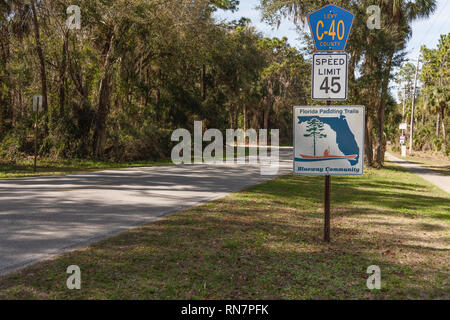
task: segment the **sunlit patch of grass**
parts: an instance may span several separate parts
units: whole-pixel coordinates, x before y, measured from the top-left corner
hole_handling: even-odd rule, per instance
[[[173,163],[170,159],[157,161],[145,161],[117,162],[99,161],[83,159],[63,159],[59,160],[41,159],[37,162],[37,173],[34,172],[34,160],[31,158],[27,160],[25,159],[19,160],[14,163],[5,163],[0,161],[0,179],[6,179],[44,176],[97,171],[102,170],[119,169],[168,165],[173,165]],[[249,156],[251,148],[257,153],[259,148],[240,147],[244,150],[245,156]],[[237,146],[234,150],[234,156],[238,157],[238,149]],[[203,162],[215,160],[214,159],[204,158]],[[224,161],[228,158],[225,152],[223,156]],[[194,163],[194,157],[192,156],[192,163]]]
[[[173,164],[169,161],[147,161],[125,162],[111,162],[75,159],[71,160],[44,160],[46,159],[38,161],[37,172],[34,172],[33,160],[25,160],[19,161],[14,164],[4,163],[0,163],[0,179],[5,179],[53,175],[66,174],[104,170],[141,167],[146,167],[162,165],[168,165]]]

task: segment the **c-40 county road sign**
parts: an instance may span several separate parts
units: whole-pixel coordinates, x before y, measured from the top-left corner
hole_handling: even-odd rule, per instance
[[[347,100],[348,82],[348,56],[346,53],[330,54],[325,54],[322,53],[313,55],[312,82],[312,100]]]
[[[343,8],[333,5],[327,5],[309,15],[308,20],[315,45],[316,51],[344,51],[353,26],[354,14]]]
[[[299,107],[294,107],[294,174],[301,175],[363,175],[364,165],[364,143],[365,121],[365,106],[301,106]]]

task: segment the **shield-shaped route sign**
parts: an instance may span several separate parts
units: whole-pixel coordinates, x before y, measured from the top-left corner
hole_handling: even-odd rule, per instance
[[[316,51],[345,51],[348,39],[353,26],[354,14],[343,8],[333,5],[327,5],[318,10],[313,12],[308,16],[308,20],[312,35],[315,45]]]

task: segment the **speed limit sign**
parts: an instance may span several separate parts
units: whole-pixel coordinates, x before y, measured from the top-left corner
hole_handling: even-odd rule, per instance
[[[348,55],[345,53],[335,53],[329,54],[319,53],[313,55],[312,86],[312,100],[347,100],[348,82]]]

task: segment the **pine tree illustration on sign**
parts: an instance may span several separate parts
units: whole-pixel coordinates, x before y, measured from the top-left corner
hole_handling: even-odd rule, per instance
[[[314,118],[307,122],[307,127],[306,131],[309,133],[303,135],[306,137],[311,137],[312,135],[314,142],[314,156],[316,156],[316,139],[325,138],[327,137],[327,135],[322,133],[324,130],[324,123],[319,120],[320,119]]]

